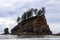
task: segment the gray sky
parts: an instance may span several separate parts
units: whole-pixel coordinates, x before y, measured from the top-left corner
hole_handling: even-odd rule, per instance
[[[26,11],[30,8],[36,8],[40,9],[41,7],[45,7],[46,9],[46,15],[45,13],[47,21],[50,28],[53,33],[59,33],[60,31],[60,0],[0,0],[0,32],[3,32],[3,30],[6,26],[7,27],[11,30],[16,24],[16,19],[17,17],[22,15],[24,11]]]

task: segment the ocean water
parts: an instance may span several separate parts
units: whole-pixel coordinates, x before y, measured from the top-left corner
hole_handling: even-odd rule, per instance
[[[60,40],[60,36],[47,35],[19,35],[21,36],[13,35],[0,35],[0,40],[6,40],[4,39],[8,40],[6,39],[11,40],[9,39],[14,40],[12,39],[17,40],[15,39],[20,40]]]

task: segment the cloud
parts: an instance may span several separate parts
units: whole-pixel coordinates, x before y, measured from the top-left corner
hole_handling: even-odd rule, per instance
[[[58,23],[48,23],[51,31],[52,31],[53,34],[59,33],[60,31],[60,22],[56,22]]]
[[[0,3],[0,6],[11,6],[11,4],[4,3]]]
[[[17,1],[20,1],[18,0],[0,0],[0,6],[7,7],[11,6],[11,5]]]
[[[0,30],[1,28],[0,32],[4,30],[4,28],[8,27],[10,31],[16,24],[16,21],[9,18],[0,18]]]
[[[60,1],[59,0],[0,0],[0,25],[1,26],[0,29],[2,30],[2,29],[4,29],[5,27],[11,27],[9,28],[11,30],[12,27],[14,27],[16,25],[16,19],[18,16],[21,16],[23,14],[23,12],[27,11],[29,8],[37,8],[40,9],[41,7],[46,7],[46,14],[45,15],[46,15],[46,18],[49,25],[49,24],[51,29],[55,33],[59,32],[59,29],[58,29],[60,25],[59,24],[60,23]],[[7,22],[7,21],[9,21]],[[59,26],[58,25],[59,25]],[[57,26],[57,27],[56,26]],[[56,29],[57,28],[57,29]],[[57,31],[56,31],[57,30]]]
[[[46,3],[48,4],[60,4],[60,1],[58,0],[50,0],[50,1]]]

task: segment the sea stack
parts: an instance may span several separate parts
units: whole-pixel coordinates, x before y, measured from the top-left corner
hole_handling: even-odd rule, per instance
[[[22,21],[15,26],[11,31],[11,34],[20,35],[49,35],[53,33],[51,31],[48,24],[47,25],[47,21],[45,15],[45,9],[46,8],[42,7],[43,8],[38,11],[35,9],[30,9],[29,11],[25,12],[25,14],[29,14],[29,12],[31,16],[26,17],[28,16],[26,15],[22,16],[26,18],[23,19],[22,17]],[[34,11],[36,15],[35,16],[31,15],[31,13],[32,15]]]
[[[4,34],[9,34],[9,29],[7,28],[4,29]]]

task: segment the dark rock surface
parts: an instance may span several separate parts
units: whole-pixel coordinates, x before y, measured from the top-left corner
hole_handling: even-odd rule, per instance
[[[4,34],[9,34],[9,29],[7,28],[4,29]]]
[[[41,35],[46,34],[52,34],[52,32],[50,30],[48,25],[47,24],[46,19],[44,15],[38,17],[36,16],[32,18],[30,18],[20,23],[14,27],[11,31],[12,34],[43,34]]]

